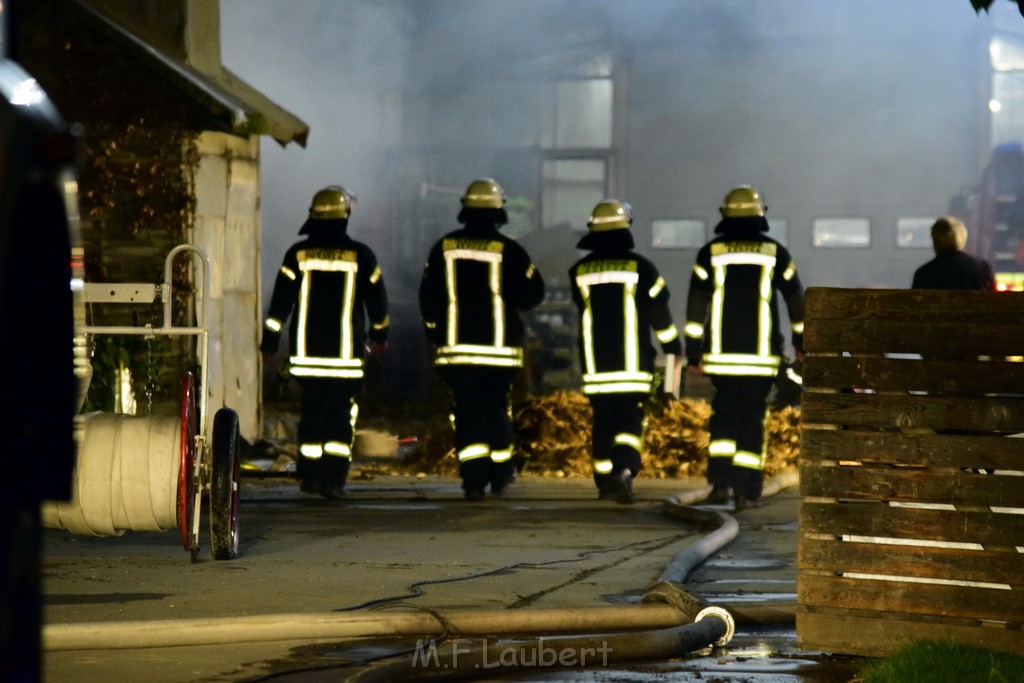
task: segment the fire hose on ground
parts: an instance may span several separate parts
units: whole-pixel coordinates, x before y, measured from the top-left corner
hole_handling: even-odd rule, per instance
[[[640,605],[585,608],[500,610],[454,610],[449,612],[375,613],[307,613],[192,619],[48,625],[43,628],[43,646],[48,651],[120,649],[278,641],[328,642],[339,639],[396,636],[483,637],[497,633],[538,634],[589,634],[491,643],[481,639],[482,647],[471,648],[463,640],[444,647],[461,647],[458,667],[411,669],[408,657],[367,668],[350,681],[392,680],[395,667],[402,667],[403,679],[422,673],[427,680],[479,677],[485,662],[493,674],[529,665],[554,652],[565,659],[593,651],[595,657],[601,653],[607,663],[674,657],[711,646],[728,644],[736,628],[731,605],[711,606],[679,585],[692,568],[735,538],[739,527],[731,515],[690,507],[708,494],[706,488],[671,497],[664,502],[664,514],[713,530],[672,559],[657,583],[647,590]],[[746,604],[740,608],[745,620],[776,623],[793,615],[785,609],[759,610]],[[765,483],[765,496],[796,483],[795,475],[778,477]],[[581,666],[576,660],[568,666]]]
[[[663,511],[666,515],[701,527],[715,529],[690,545],[673,558],[661,575],[659,582],[683,582],[695,567],[733,539],[738,532],[738,525],[734,517],[717,511],[696,508],[691,505],[701,500],[700,491],[670,497],[664,501]],[[748,625],[791,624],[795,622],[796,601],[774,601],[770,603],[738,602],[721,601],[717,604],[728,610],[738,625]],[[799,484],[798,472],[784,472],[765,482],[762,496],[770,496]]]
[[[722,606],[710,606],[701,598],[685,590],[680,584],[692,569],[735,538],[740,527],[734,518],[721,512],[690,507],[706,498],[710,486],[670,497],[663,504],[665,515],[712,530],[674,557],[655,584],[645,591],[639,607],[627,608],[636,611],[670,605],[676,619],[684,619],[683,623],[668,628],[628,631],[624,623],[614,624],[614,632],[564,637],[538,637],[525,640],[488,641],[457,638],[434,650],[420,648],[410,655],[371,666],[346,679],[346,683],[382,683],[395,680],[451,681],[477,679],[483,671],[493,674],[545,668],[586,667],[585,655],[590,654],[592,666],[678,657],[712,646],[724,646],[730,642],[735,632],[735,619],[730,610]],[[792,622],[796,606],[761,608],[743,605],[745,620],[761,623]],[[769,496],[798,483],[798,476],[794,473],[774,478],[765,483],[763,495]],[[516,632],[506,625],[491,632]],[[590,624],[595,631],[601,627]]]
[[[692,622],[671,628],[642,631],[559,637],[541,637],[519,641],[481,642],[481,647],[473,647],[476,641],[466,638],[455,639],[438,650],[419,650],[411,656],[371,667],[346,679],[347,683],[389,683],[396,680],[415,681],[425,680],[446,681],[477,679],[485,672],[505,674],[520,671],[535,671],[539,668],[559,668],[595,666],[680,656],[713,645],[726,645],[734,634],[734,623],[728,612],[720,607],[706,607],[698,613]]]

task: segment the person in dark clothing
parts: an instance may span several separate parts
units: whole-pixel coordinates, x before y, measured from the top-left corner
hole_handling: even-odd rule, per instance
[[[503,189],[491,178],[481,178],[471,182],[461,199],[462,208],[457,219],[464,227],[446,234],[431,247],[423,273],[419,293],[420,309],[435,368],[452,391],[455,447],[466,500],[481,501],[489,484],[492,495],[501,496],[515,479],[510,393],[515,377],[523,369],[525,330],[519,313],[536,307],[544,298],[544,280],[522,245],[499,233],[499,227],[508,222]]]
[[[931,235],[935,257],[915,271],[912,282],[912,289],[941,289],[986,290],[994,289],[994,279],[989,264],[962,251],[967,239],[967,229],[961,221],[951,216],[944,216],[937,219],[931,229]]]
[[[622,504],[635,502],[631,483],[642,467],[645,405],[652,388],[655,352],[651,339],[652,329],[665,354],[682,355],[682,346],[668,306],[669,292],[665,282],[652,262],[633,251],[634,241],[629,229],[632,221],[630,204],[607,198],[595,207],[588,222],[589,233],[580,240],[577,247],[591,251],[569,269],[572,298],[580,312],[580,356],[583,367],[583,390],[593,409],[592,459],[594,479],[600,499],[613,499]]]
[[[308,237],[288,248],[275,282],[261,346],[264,361],[269,363],[278,348],[285,322],[289,319],[289,363],[302,392],[298,430],[299,454],[297,469],[302,492],[330,498],[342,498],[351,460],[357,411],[355,397],[363,385],[367,330],[373,353],[382,354],[386,349],[389,325],[387,296],[381,270],[372,249],[346,235],[353,200],[341,186],[329,186],[315,193],[308,218],[299,233]]]
[[[728,193],[720,210],[723,218],[714,230],[718,236],[699,250],[690,281],[685,332],[688,369],[694,374],[707,373],[714,384],[707,478],[713,488],[708,502],[726,503],[732,488],[736,511],[760,506],[766,448],[767,400],[784,358],[777,291],[781,292],[787,305],[792,341],[798,361],[802,360],[802,345],[804,304],[803,289],[791,256],[786,248],[765,234],[769,228],[760,194],[749,186],[739,186]]]

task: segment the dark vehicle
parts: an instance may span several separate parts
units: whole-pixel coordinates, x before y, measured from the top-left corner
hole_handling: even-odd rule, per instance
[[[84,306],[81,299],[83,256],[78,230],[77,185],[74,167],[78,140],[36,81],[12,60],[0,59],[0,318],[4,332],[0,346],[8,395],[0,426],[7,442],[4,477],[0,477],[0,555],[6,559],[0,566],[0,680],[38,680],[40,676],[40,507],[43,501],[69,499],[77,449],[77,418],[90,372],[84,349]]]

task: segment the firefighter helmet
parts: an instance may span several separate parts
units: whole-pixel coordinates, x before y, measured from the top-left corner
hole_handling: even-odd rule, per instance
[[[466,208],[493,209],[503,209],[506,202],[504,191],[496,181],[490,178],[482,178],[472,181],[461,198],[462,205]]]
[[[743,185],[730,190],[726,196],[720,209],[721,215],[725,218],[756,217],[764,217],[767,208],[759,192],[748,185]]]
[[[350,215],[354,200],[342,186],[332,185],[315,192],[309,211],[309,219],[318,220],[347,219]]]
[[[632,222],[632,212],[630,204],[614,199],[609,198],[598,203],[593,210],[587,224],[590,232],[602,232],[629,228]]]

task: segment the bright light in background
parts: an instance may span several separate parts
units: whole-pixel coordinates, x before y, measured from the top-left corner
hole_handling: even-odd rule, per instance
[[[989,102],[989,108],[992,113],[998,112],[1003,108],[999,101],[995,99],[991,99]]]
[[[35,79],[25,79],[16,84],[13,89],[10,100],[12,104],[22,106],[30,106],[38,104],[45,99],[45,95]]]

